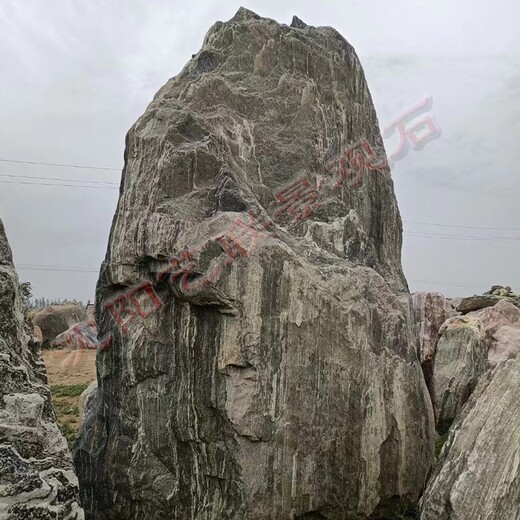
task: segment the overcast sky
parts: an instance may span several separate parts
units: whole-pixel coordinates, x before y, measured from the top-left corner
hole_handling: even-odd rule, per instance
[[[105,254],[109,230],[117,199],[125,134],[166,80],[177,74],[202,44],[204,34],[215,21],[230,19],[241,4],[265,17],[289,24],[294,13],[310,25],[334,25],[358,51],[377,108],[381,129],[425,98],[433,96],[431,112],[443,133],[419,152],[412,150],[392,168],[397,196],[405,227],[403,265],[412,290],[438,290],[450,296],[481,293],[495,283],[507,284],[520,291],[519,121],[520,107],[520,3],[516,0],[454,0],[421,1],[417,0],[267,1],[208,1],[76,0],[0,0],[0,215],[6,227],[21,279],[32,281],[36,297],[93,299],[99,266]],[[112,169],[102,170],[14,163],[6,160],[98,166]],[[385,142],[389,154],[395,149],[395,136]]]

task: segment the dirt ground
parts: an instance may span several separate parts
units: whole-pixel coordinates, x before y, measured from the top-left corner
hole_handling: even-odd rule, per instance
[[[49,386],[58,385],[68,386],[72,385],[89,384],[96,379],[96,370],[95,366],[96,350],[78,350],[74,351],[66,350],[44,350],[43,355],[47,370]]]
[[[95,363],[96,355],[96,350],[45,350],[43,355],[47,370],[48,380],[52,395],[53,406],[57,417],[60,428],[72,450],[79,428],[79,402],[81,394],[96,377]]]

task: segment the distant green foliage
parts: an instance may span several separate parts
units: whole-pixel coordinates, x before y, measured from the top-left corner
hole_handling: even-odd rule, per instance
[[[53,406],[58,420],[59,427],[68,444],[69,447],[72,451],[79,429],[79,418],[80,414],[79,407],[79,397],[88,386],[87,384],[78,384],[74,385],[52,385],[51,388]]]
[[[68,421],[58,425],[62,434],[66,440],[70,450],[72,451],[77,434],[72,423]]]
[[[442,434],[437,440],[435,444],[435,452],[436,458],[439,458],[442,449],[448,438],[449,434],[449,432],[445,432],[447,433]]]
[[[75,417],[79,417],[79,407],[68,402],[55,400],[53,403],[54,408],[56,413],[59,417],[71,415]]]
[[[66,386],[62,385],[55,385],[51,386],[51,391],[54,396],[59,397],[78,397],[88,388],[89,384],[78,384],[74,385],[70,385]]]
[[[77,305],[85,307],[84,303],[75,299],[69,300],[71,299],[62,299],[58,298],[50,299],[41,297],[43,298],[38,298],[30,299],[28,303],[29,308],[34,309],[41,309],[47,306],[56,305],[54,306],[67,305]]]

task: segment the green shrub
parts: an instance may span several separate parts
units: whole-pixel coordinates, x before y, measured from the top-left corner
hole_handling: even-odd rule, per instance
[[[54,396],[59,397],[78,397],[88,388],[89,384],[77,384],[75,385],[55,385],[51,386],[51,391]]]
[[[442,449],[448,438],[449,434],[449,432],[447,432],[443,434],[436,440],[435,447],[435,453],[437,460],[439,457]]]

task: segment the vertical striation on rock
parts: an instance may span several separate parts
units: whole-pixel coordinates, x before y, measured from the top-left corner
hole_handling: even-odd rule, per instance
[[[435,397],[434,402],[436,413],[437,430],[442,433],[447,431],[449,427],[460,411],[477,385],[479,378],[487,371],[487,346],[484,328],[481,321],[477,317],[462,316],[460,317],[452,317],[443,324],[440,330],[440,337],[437,344],[433,377],[433,384]]]
[[[38,343],[33,339],[34,330],[25,320],[25,302],[20,290],[19,281],[14,268],[12,256],[3,225],[0,220],[0,451],[0,520],[25,520],[34,519],[81,520],[85,516],[78,504],[79,494],[77,478],[74,474],[72,460],[65,440],[58,428],[51,403],[50,392],[46,385],[46,374]]]
[[[520,352],[520,309],[509,301],[503,300],[493,306],[472,312],[468,315],[478,318],[483,324],[488,345],[488,367],[493,368],[503,361],[516,357]]]
[[[382,165],[355,183],[340,183],[327,165],[348,147],[364,139],[378,153],[384,152],[376,115],[359,60],[351,46],[332,28],[312,28],[296,18],[289,27],[242,9],[227,23],[218,22],[209,30],[202,48],[176,77],[168,81],[127,135],[121,193],[98,286],[96,306],[100,340],[109,339],[97,354],[98,388],[82,426],[75,461],[88,518],[99,520],[184,518],[233,520],[383,518],[398,500],[417,500],[433,461],[433,412],[418,358],[410,300],[400,263],[402,229],[389,169]],[[282,214],[275,194],[302,178],[320,194],[314,209],[298,222],[291,221],[291,212]],[[126,290],[134,292],[145,282],[163,303],[140,317],[123,295],[116,306],[112,302]],[[169,268],[176,271],[171,277],[158,274]],[[113,317],[125,313],[119,328]]]
[[[438,464],[422,499],[422,509],[421,520],[520,520],[520,414],[518,397],[520,393],[520,359],[516,358],[499,364],[488,377],[483,377],[450,430],[450,435],[444,447]]]
[[[446,320],[454,316],[456,312],[447,299],[441,293],[431,292],[418,292],[412,294],[412,298],[419,341],[419,356],[423,370],[427,386],[433,401],[435,401],[433,382],[433,373],[435,357],[439,335],[439,331]]]

